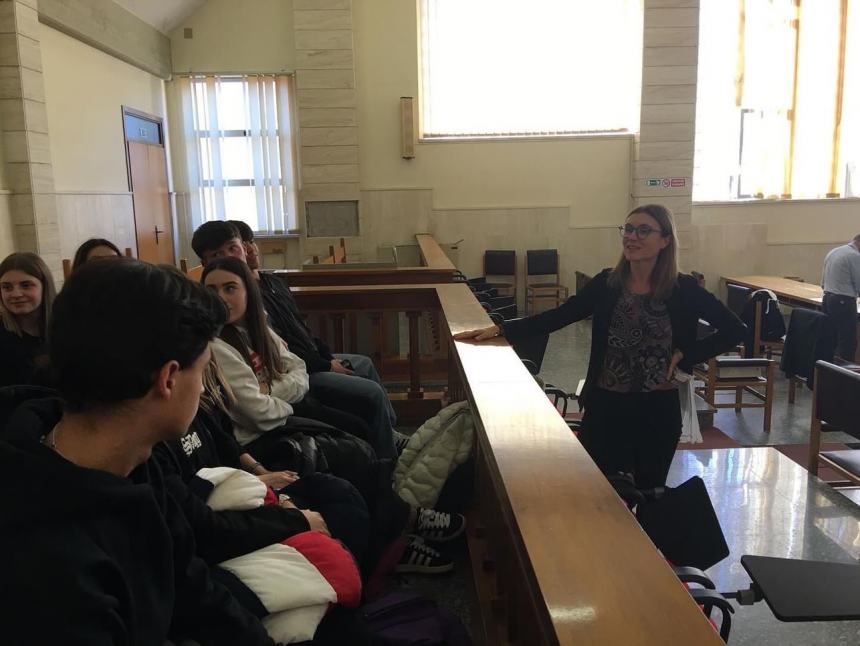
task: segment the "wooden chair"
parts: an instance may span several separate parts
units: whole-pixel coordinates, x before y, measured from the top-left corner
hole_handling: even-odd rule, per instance
[[[189,266],[188,261],[184,258],[180,260],[180,269],[189,279],[195,282],[200,282],[203,272],[203,268],[202,264],[194,266]]]
[[[64,280],[68,279],[72,272],[72,260],[63,258],[62,261],[62,265]],[[132,248],[126,247],[124,250],[124,255],[127,257],[134,257]]]
[[[764,358],[744,358],[727,355],[711,358],[707,363],[694,367],[694,376],[702,381],[704,385],[696,388],[696,392],[713,408],[734,408],[737,413],[744,408],[764,408],[763,431],[769,432],[771,425],[774,381],[775,377],[775,361]],[[715,398],[718,391],[734,390],[735,394],[734,402],[718,403]],[[747,393],[760,401],[754,402],[743,402],[743,393]]]
[[[860,449],[820,452],[821,436],[822,431],[842,431],[860,439],[860,373],[825,361],[819,361],[815,363],[814,375],[813,398],[811,419],[808,469],[810,474],[817,475],[820,462],[832,468],[845,477],[849,486],[860,486]]]
[[[511,250],[486,250],[484,254],[484,275],[487,285],[498,290],[499,294],[516,297],[517,285],[516,251]],[[490,280],[494,277],[507,279],[503,281]]]
[[[785,339],[781,364],[781,368],[789,381],[788,402],[794,404],[798,385],[805,385],[812,390],[814,383],[814,372],[816,360],[833,362],[835,353],[836,333],[831,319],[822,312],[796,307],[791,314]]]
[[[559,264],[557,249],[527,250],[526,271],[526,313],[534,313],[537,301],[551,301],[556,307],[568,298],[569,292],[568,288],[560,283]],[[554,281],[529,283],[532,276],[544,277],[549,276],[554,277]]]
[[[345,264],[347,261],[346,251],[344,238],[340,238],[339,246],[337,249],[332,245],[329,246],[329,256],[321,260],[318,255],[311,256],[313,264]]]
[[[744,356],[750,358],[758,357],[763,355],[772,360],[774,354],[782,354],[784,347],[784,340],[770,341],[762,340],[762,329],[764,313],[764,308],[762,302],[756,302],[754,321],[751,332],[748,336],[745,346]],[[729,309],[739,317],[742,317],[744,310],[754,291],[744,286],[732,284],[727,284],[727,299],[726,304]]]

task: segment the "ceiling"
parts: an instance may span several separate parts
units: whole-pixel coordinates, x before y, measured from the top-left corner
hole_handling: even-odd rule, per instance
[[[113,0],[118,4],[154,28],[167,35],[186,20],[193,13],[207,1],[205,0]]]

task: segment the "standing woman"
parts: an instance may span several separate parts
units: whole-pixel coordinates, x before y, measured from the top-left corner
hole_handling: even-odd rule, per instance
[[[585,410],[579,439],[603,473],[632,473],[639,488],[664,486],[681,430],[681,418],[676,376],[678,370],[689,374],[693,366],[730,349],[743,338],[744,324],[691,276],[679,273],[677,262],[677,239],[671,212],[663,205],[646,205],[635,208],[620,228],[623,252],[616,266],[595,276],[583,289],[559,307],[533,316],[455,335],[456,339],[484,340],[502,335],[512,342],[534,335],[547,334],[586,317],[593,316],[591,352],[587,374],[580,401]],[[696,339],[699,319],[707,321],[718,331],[705,339]]]
[[[56,292],[52,276],[44,261],[36,253],[12,253],[0,263],[0,358],[0,386],[19,385],[43,385],[47,383],[47,350],[45,342],[46,330]]]

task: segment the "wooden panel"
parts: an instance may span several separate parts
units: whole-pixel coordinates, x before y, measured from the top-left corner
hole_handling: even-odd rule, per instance
[[[424,266],[435,269],[444,269],[453,271],[455,268],[453,264],[431,234],[416,234],[416,239],[418,243],[421,256]]]
[[[324,10],[320,11],[312,10],[294,10],[293,14],[294,26],[295,30],[348,30],[352,28],[351,10]]]

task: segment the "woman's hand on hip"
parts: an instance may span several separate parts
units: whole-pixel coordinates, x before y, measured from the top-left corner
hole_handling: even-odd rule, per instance
[[[675,371],[679,363],[683,358],[683,353],[679,350],[675,350],[670,361],[667,372],[666,381],[669,382],[673,381]]]
[[[471,339],[477,341],[485,341],[499,336],[501,331],[499,325],[494,325],[484,328],[469,330],[458,333],[452,336],[456,340],[467,340]]]

